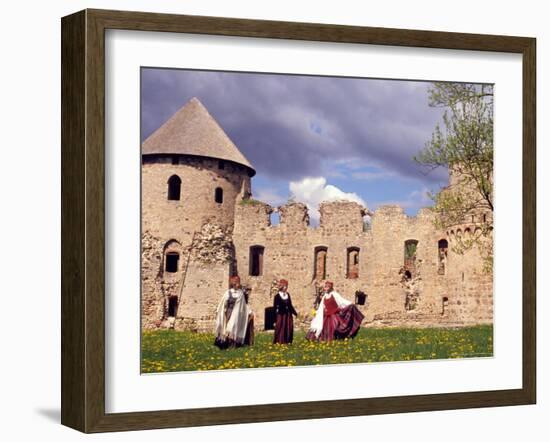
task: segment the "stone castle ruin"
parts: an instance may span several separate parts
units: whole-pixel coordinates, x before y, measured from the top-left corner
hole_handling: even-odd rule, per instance
[[[255,326],[258,330],[271,329],[273,321],[272,305],[277,279],[284,278],[289,281],[289,291],[299,315],[297,325],[308,327],[322,283],[328,279],[343,296],[356,304],[365,315],[364,326],[454,326],[493,323],[493,293],[492,276],[483,271],[482,257],[476,247],[461,255],[454,252],[452,245],[458,236],[474,235],[480,228],[482,214],[473,215],[464,223],[446,231],[436,230],[432,209],[423,209],[414,217],[407,216],[400,206],[382,206],[372,213],[356,202],[343,201],[325,202],[320,205],[320,226],[310,226],[308,211],[303,203],[291,202],[276,208],[252,198],[251,179],[256,174],[253,167],[198,100],[194,98],[142,143],[142,326],[147,329],[160,327],[201,331],[213,331],[216,308],[232,274],[238,274],[247,293],[249,303],[255,314]],[[277,226],[270,223],[273,212],[280,216]],[[365,215],[370,215],[370,223],[365,223]]]

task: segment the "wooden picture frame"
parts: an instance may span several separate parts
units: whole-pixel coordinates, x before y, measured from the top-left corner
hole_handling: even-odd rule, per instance
[[[530,404],[536,401],[536,97],[536,42],[533,38],[332,25],[100,10],[84,10],[62,19],[62,337],[62,424],[84,432],[99,432],[300,419]],[[516,53],[522,55],[523,81],[523,294],[523,322],[522,387],[517,389],[290,403],[122,413],[105,413],[105,141],[105,29],[154,31],[297,40]]]

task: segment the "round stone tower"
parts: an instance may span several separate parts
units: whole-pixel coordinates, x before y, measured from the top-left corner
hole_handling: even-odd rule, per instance
[[[142,229],[156,237],[166,240],[175,239],[182,245],[189,243],[194,232],[198,232],[205,223],[216,224],[231,233],[234,224],[235,206],[239,200],[250,196],[250,178],[256,173],[251,165],[197,98],[193,98],[142,143]]]

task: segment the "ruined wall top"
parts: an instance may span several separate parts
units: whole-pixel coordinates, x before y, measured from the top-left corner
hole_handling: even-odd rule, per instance
[[[384,205],[379,207],[378,207],[374,213],[374,216],[382,216],[386,217],[399,216],[406,216],[404,210],[401,206],[397,205]]]
[[[422,222],[433,219],[435,213],[432,207],[424,207],[419,209],[416,216],[408,216],[402,207],[398,205],[384,205],[377,208],[373,215],[375,219],[385,218],[400,219],[406,220],[410,222]]]
[[[372,226],[376,226],[375,231],[387,230],[399,226],[406,228],[432,227],[435,213],[431,207],[423,208],[419,210],[416,216],[408,216],[400,205],[388,205],[380,206],[373,214],[364,206],[356,202],[346,200],[323,202],[319,205],[320,219],[319,226],[311,226],[308,208],[304,203],[292,201],[275,208],[266,203],[253,199],[243,199],[237,203],[235,220],[238,231],[243,234],[251,234],[269,229],[282,229],[291,233],[303,234],[308,231],[331,236],[348,235],[356,235],[371,231]],[[271,225],[271,213],[277,213],[281,216],[278,225]],[[372,215],[371,226],[365,225],[365,215]]]
[[[280,215],[280,225],[289,228],[304,229],[309,226],[309,218],[308,209],[306,205],[302,203],[294,202],[290,202],[286,204],[279,207],[277,211]]]
[[[235,216],[235,222],[236,226],[240,226],[242,228],[256,230],[269,226],[270,222],[270,215],[273,211],[273,209],[270,205],[251,198],[246,198],[238,201],[236,205]]]
[[[402,207],[397,205],[387,205],[378,207],[372,217],[372,222],[373,232],[375,235],[380,234],[384,235],[399,231],[406,232],[410,232],[407,234],[413,234],[413,232],[433,231],[435,235],[439,235],[439,232],[436,233],[436,227],[434,223],[436,214],[432,208],[428,207],[420,209],[415,216],[408,216]]]
[[[275,208],[270,205],[254,199],[244,199],[237,204],[236,219],[237,224],[248,229],[271,227],[270,218],[271,213],[275,212],[280,215],[279,225],[275,227],[286,229],[304,230],[308,228],[316,228],[310,226],[310,218],[307,205],[293,201]],[[367,208],[358,203],[350,201],[332,201],[330,202],[322,202],[319,207],[320,215],[320,229],[326,232],[332,231],[363,232],[363,218],[367,213]]]
[[[319,207],[320,215],[320,228],[326,231],[345,232],[351,233],[354,232],[359,233],[363,231],[364,222],[363,217],[367,214],[367,209],[359,203],[350,201],[332,201],[330,202],[322,202]]]

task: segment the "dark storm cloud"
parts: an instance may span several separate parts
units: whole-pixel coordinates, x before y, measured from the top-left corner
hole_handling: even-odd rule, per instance
[[[142,140],[146,138],[191,98],[196,95],[261,175],[289,180],[295,180],[307,176],[325,176],[329,174],[328,165],[339,163],[378,168],[429,183],[440,182],[445,176],[444,172],[422,176],[419,166],[411,160],[430,138],[436,123],[441,118],[441,110],[430,108],[427,101],[427,83],[418,82],[299,76],[174,70],[142,69]]]

